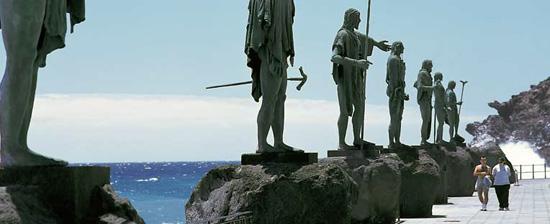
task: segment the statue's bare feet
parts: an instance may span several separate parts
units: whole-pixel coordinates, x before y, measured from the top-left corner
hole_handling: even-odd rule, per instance
[[[344,143],[345,144],[340,144],[338,150],[354,150],[357,149],[353,146],[348,145]]]
[[[36,166],[66,166],[69,164],[65,161],[59,160],[43,156],[30,150],[21,149],[14,152],[10,152],[7,150],[2,150],[0,157],[0,166],[5,167],[15,167]]]
[[[262,144],[258,146],[258,148],[256,152],[258,153],[262,153],[275,152],[275,148],[269,144],[265,143],[267,144]]]
[[[301,152],[303,153],[304,151],[290,146],[285,144],[281,142],[282,143],[276,143],[275,145],[275,149],[276,151],[285,152]]]

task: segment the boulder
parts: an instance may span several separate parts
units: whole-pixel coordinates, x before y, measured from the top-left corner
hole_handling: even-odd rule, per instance
[[[323,160],[322,162],[333,162],[344,168],[353,179],[358,190],[356,197],[352,203],[352,220],[356,223],[392,223],[399,217],[398,210],[399,212],[401,178],[400,169],[403,165],[402,161],[394,154],[383,154],[380,158],[374,159],[355,159],[333,158]]]
[[[438,194],[440,182],[440,168],[436,161],[423,149],[416,150],[412,148],[406,148],[399,150],[405,152],[398,152],[399,157],[403,159],[404,166],[401,169],[401,179],[400,212],[401,217],[410,218],[416,218],[431,217],[433,205]],[[419,159],[414,159],[416,157]]]
[[[346,159],[342,157],[323,159],[319,163],[303,166],[292,164],[268,164],[252,166],[247,165],[243,166],[232,165],[213,169],[198,183],[186,205],[186,216],[187,222],[211,221],[215,223],[233,219],[236,214],[251,212],[250,217],[254,223],[357,223],[386,223],[393,222],[398,216],[400,185],[401,178],[399,168],[401,162],[398,157],[384,157],[377,159]]]
[[[454,149],[450,147],[443,147],[443,149],[447,151],[447,170],[446,174],[447,182],[447,195],[450,197],[467,197],[472,196],[474,191],[475,185],[475,180],[473,177],[473,170],[479,160],[474,160],[470,153],[470,149],[466,147],[455,147]]]
[[[57,224],[61,221],[54,211],[41,200],[40,199],[40,190],[34,186],[11,186],[7,187],[0,187],[0,223],[5,224],[26,224],[30,223],[53,224]]]
[[[130,203],[125,199],[118,197],[110,185],[109,167],[89,166],[79,166],[77,167],[20,167],[0,168],[0,223],[26,224],[31,223],[64,223],[68,224],[79,223],[119,223],[120,218],[125,219],[122,223],[129,224],[134,223],[139,224],[144,223]]]
[[[321,163],[304,166],[293,164],[283,164],[245,165],[241,166],[235,165],[225,166],[211,170],[197,185],[186,205],[186,219],[188,223],[206,221],[210,220],[213,224],[232,219],[234,214],[245,212],[251,212],[252,223],[289,223],[334,224],[351,222],[351,203],[357,194],[357,187],[353,180],[343,168],[333,163]],[[225,219],[217,219],[224,216],[230,216]]]
[[[428,155],[434,160],[435,160],[439,167],[439,182],[435,200],[434,203],[437,204],[448,204],[447,181],[448,183],[447,177],[447,173],[448,157],[449,157],[447,149],[443,146],[435,145],[431,145],[433,146],[423,147],[423,148]]]
[[[116,193],[111,185],[108,184],[101,187],[96,187],[93,198],[94,198],[94,205],[96,215],[93,217],[98,217],[99,223],[106,224],[116,224],[121,223],[128,224],[132,223],[139,224],[144,224],[144,221],[139,215],[128,199],[119,197]]]

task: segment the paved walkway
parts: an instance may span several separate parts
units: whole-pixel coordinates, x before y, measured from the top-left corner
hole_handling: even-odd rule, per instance
[[[524,180],[520,181],[520,186],[511,186],[510,193],[510,211],[498,211],[498,201],[493,187],[490,192],[488,207],[488,211],[484,212],[480,211],[480,204],[476,193],[471,197],[449,197],[449,205],[435,205],[433,208],[433,218],[415,219],[402,219],[403,224],[411,224],[416,223],[420,224],[445,223],[500,224],[509,224],[513,223],[526,224],[550,224],[550,179],[547,180],[542,179],[538,180]]]

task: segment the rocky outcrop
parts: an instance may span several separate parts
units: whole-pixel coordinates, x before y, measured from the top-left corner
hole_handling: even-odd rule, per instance
[[[323,164],[314,164],[302,167],[292,164],[272,164],[252,166],[248,165],[242,166],[232,165],[213,169],[199,182],[186,205],[186,218],[188,223],[199,222],[209,220],[216,220],[212,223],[224,221],[215,219],[219,217],[226,216],[242,212],[252,212],[253,223],[336,223],[351,223],[351,203],[357,193],[357,189],[352,178],[340,167],[332,163]]]
[[[116,193],[111,185],[105,185],[101,187],[97,187],[95,192],[93,198],[97,199],[95,202],[95,211],[97,215],[97,222],[101,224],[144,224],[144,221],[139,215],[128,199],[119,197]]]
[[[473,170],[477,163],[478,159],[474,160],[471,153],[469,148],[465,147],[442,147],[442,149],[446,151],[447,161],[446,180],[447,178],[446,185],[447,197],[467,197],[472,196],[475,186],[475,181],[473,178]]]
[[[254,223],[386,223],[393,222],[398,216],[398,212],[401,179],[399,169],[402,165],[398,157],[388,156],[373,160],[349,160],[342,158],[334,158],[322,160],[318,163],[301,167],[296,165],[288,164],[271,164],[252,166],[226,166],[212,170],[199,182],[186,205],[186,221],[190,223],[208,220],[214,220],[219,217],[250,211]]]
[[[354,159],[332,158],[323,160],[322,163],[334,163],[342,167],[353,178],[355,187],[357,190],[356,198],[351,201],[352,213],[352,220],[356,223],[391,223],[399,216],[398,212],[400,200],[401,182],[401,173],[400,168],[404,166],[402,162],[395,154],[386,154],[377,159]]]
[[[110,185],[109,167],[87,166],[81,167],[26,167],[0,168],[0,223],[18,224],[41,223],[54,223],[67,224],[80,223],[84,224],[91,223],[104,223],[113,224],[117,223],[132,224],[140,224],[144,223],[128,200],[118,197]]]
[[[40,199],[40,193],[37,187],[29,186],[12,186],[8,187],[0,187],[0,223],[5,224],[25,224],[30,223],[53,224],[60,223],[61,219],[44,203]]]
[[[432,213],[432,208],[438,194],[440,182],[440,168],[436,161],[423,149],[416,150],[412,149],[404,149],[397,153],[403,161],[404,165],[401,169],[401,184],[400,207],[400,211],[401,217],[431,217]]]
[[[533,85],[529,90],[513,96],[508,102],[500,102],[496,101],[489,103],[489,106],[497,110],[498,115],[492,115],[483,121],[468,124],[466,130],[475,137],[470,145],[477,147],[482,147],[486,144],[492,142],[498,144],[514,141],[524,141],[529,143],[535,147],[537,152],[548,161],[550,158],[550,77],[537,85]]]

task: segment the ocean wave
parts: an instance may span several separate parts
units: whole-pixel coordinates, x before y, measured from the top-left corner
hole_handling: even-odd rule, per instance
[[[144,179],[137,179],[136,182],[156,182],[160,179],[159,178],[153,177],[152,178]]]

